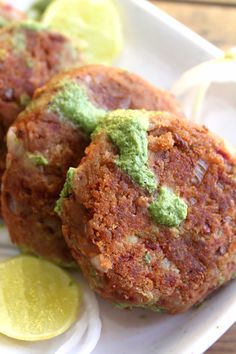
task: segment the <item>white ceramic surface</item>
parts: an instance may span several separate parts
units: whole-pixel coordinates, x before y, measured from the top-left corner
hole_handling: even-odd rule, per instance
[[[153,313],[143,310],[124,311],[116,309],[111,305],[100,300],[100,306],[103,325],[101,339],[92,354],[201,354],[218,339],[236,320],[236,282],[234,281],[217,292],[199,308],[182,315],[174,316]],[[221,51],[161,11],[157,9],[145,0],[115,0],[124,20],[124,29],[126,42],[124,52],[116,64],[140,74],[155,84],[165,88],[170,88],[173,83],[184,71],[201,62],[222,54]],[[11,2],[21,8],[25,8],[31,0],[12,0]],[[75,350],[69,354],[77,354]]]

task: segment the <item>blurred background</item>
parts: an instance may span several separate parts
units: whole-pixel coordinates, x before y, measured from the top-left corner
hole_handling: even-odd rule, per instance
[[[162,1],[154,0],[150,1],[166,12],[217,46],[224,50],[226,50],[232,47],[236,46],[236,0],[201,0],[197,1],[193,0],[175,0],[171,1],[167,0]],[[236,353],[236,347],[234,353]]]

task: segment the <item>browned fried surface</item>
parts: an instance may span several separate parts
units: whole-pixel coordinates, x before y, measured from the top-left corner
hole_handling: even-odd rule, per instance
[[[5,135],[9,127],[23,109],[28,101],[32,98],[35,89],[43,85],[54,75],[69,66],[71,66],[78,62],[78,57],[68,40],[61,35],[43,30],[39,31],[24,29],[17,26],[8,27],[0,31],[0,126],[1,134],[0,167],[0,180],[4,170],[5,160]]]
[[[58,217],[54,213],[55,202],[62,188],[65,175],[68,168],[72,162],[78,164],[88,143],[87,137],[69,123],[60,121],[57,116],[51,113],[47,114],[39,109],[38,110],[21,117],[10,130],[9,136],[13,136],[10,140],[9,145],[10,149],[7,161],[8,166],[3,181],[3,215],[11,236],[13,242],[29,251],[35,252],[36,254],[44,256],[57,262],[61,261],[66,264],[72,260],[68,252],[61,234],[61,223]],[[27,152],[34,152],[41,153],[49,160],[49,165],[43,166],[35,166],[27,157]],[[15,145],[15,135],[19,140]]]
[[[87,89],[90,99],[98,106],[108,110],[116,108],[144,108],[154,110],[169,107],[173,110],[179,110],[178,104],[167,94],[156,89],[137,76],[118,69],[99,66],[89,66],[75,69],[66,74],[62,74],[52,80],[50,84],[39,90],[36,95],[38,99],[34,101],[34,108],[29,112],[25,112],[16,122],[11,130],[16,136],[21,147],[14,145],[14,139],[9,143],[8,166],[4,177],[3,198],[3,210],[4,218],[8,226],[12,240],[19,245],[27,247],[42,256],[67,262],[70,256],[63,239],[60,227],[61,221],[54,213],[55,203],[64,184],[66,172],[70,166],[77,166],[89,141],[72,123],[67,122],[56,115],[48,112],[48,103],[56,91],[56,85],[66,77],[70,77],[76,79]],[[48,166],[31,166],[26,156],[27,152],[41,152],[49,161]]]
[[[205,127],[199,127],[168,114],[158,114],[151,122],[149,132],[149,164],[155,173],[161,187],[165,185],[184,198],[188,205],[188,217],[178,228],[170,228],[156,224],[149,216],[148,207],[153,198],[136,184],[116,166],[115,161],[118,157],[118,151],[102,132],[87,149],[86,154],[76,172],[73,182],[73,191],[70,197],[64,201],[62,218],[64,236],[71,251],[90,283],[102,297],[113,301],[167,310],[172,313],[182,312],[203,299],[215,289],[232,278],[236,271],[236,218],[235,207],[236,199],[235,186],[236,159],[227,150],[223,141],[210,134]]]
[[[80,68],[71,70],[56,77],[51,82],[36,93],[36,98],[44,93],[53,92],[56,84],[66,78],[76,79],[85,86],[88,94],[92,101],[100,107],[102,107],[108,110],[114,110],[118,108],[127,109],[142,109],[158,111],[168,111],[177,114],[182,114],[181,108],[174,97],[169,92],[156,88],[137,75],[133,74],[121,69],[103,66],[101,65],[88,65]]]

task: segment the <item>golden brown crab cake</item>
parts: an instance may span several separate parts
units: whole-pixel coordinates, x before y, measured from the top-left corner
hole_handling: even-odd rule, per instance
[[[5,136],[9,127],[15,120],[18,115],[25,107],[31,99],[35,90],[43,85],[56,74],[65,69],[74,65],[79,62],[79,55],[70,43],[68,39],[61,35],[47,30],[38,24],[31,22],[23,22],[6,27],[0,31],[0,135],[1,139],[0,158],[0,181],[5,168],[6,148]]]
[[[55,205],[65,181],[67,171],[69,167],[78,165],[84,154],[84,149],[90,144],[90,134],[94,129],[98,121],[103,118],[107,111],[119,108],[143,108],[153,110],[161,109],[176,111],[180,110],[179,106],[169,94],[154,87],[139,77],[120,69],[96,65],[91,65],[71,70],[56,77],[47,85],[36,93],[34,101],[19,117],[8,133],[8,146],[7,167],[3,181],[3,215],[8,226],[12,241],[16,244],[34,253],[61,263],[68,264],[72,259],[64,240],[61,229],[61,220],[54,211]]]
[[[223,140],[210,133],[207,129],[168,113],[149,113],[142,111],[120,111],[109,113],[95,131],[91,145],[86,150],[86,154],[78,168],[68,170],[67,180],[57,205],[57,209],[62,219],[64,237],[71,252],[92,287],[104,298],[112,301],[123,307],[143,307],[158,311],[177,313],[185,311],[236,275],[236,153],[229,151]]]

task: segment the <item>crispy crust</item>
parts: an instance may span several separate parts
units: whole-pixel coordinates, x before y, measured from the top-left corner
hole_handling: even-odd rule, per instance
[[[149,132],[149,164],[155,173],[160,186],[165,185],[172,189],[188,203],[188,217],[178,228],[170,228],[155,224],[148,212],[148,207],[153,198],[136,184],[116,166],[115,162],[119,153],[103,132],[98,135],[86,151],[86,155],[77,169],[73,181],[72,194],[64,201],[62,215],[63,231],[67,244],[91,285],[101,296],[112,301],[163,310],[173,313],[183,312],[202,300],[215,289],[230,280],[236,273],[236,204],[235,182],[236,162],[235,154],[230,153],[222,140],[210,134],[206,128],[197,126],[169,114],[158,114],[151,120]]]
[[[74,65],[78,62],[78,57],[68,40],[60,34],[53,33],[43,30],[37,31],[21,28],[17,25],[0,30],[0,45],[1,49],[0,54],[0,126],[2,147],[0,151],[0,180],[5,168],[6,148],[5,135],[9,127],[15,120],[18,115],[25,107],[25,100],[31,99],[35,90],[43,85],[52,77],[66,67]]]
[[[8,167],[4,176],[3,195],[3,215],[9,229],[11,237],[14,243],[27,247],[34,252],[48,258],[66,263],[70,260],[70,255],[62,236],[60,219],[54,212],[55,203],[64,184],[66,173],[69,167],[78,165],[84,153],[85,148],[89,143],[89,139],[83,134],[79,128],[55,114],[48,112],[48,104],[57,90],[57,84],[67,77],[75,79],[85,87],[92,102],[98,106],[108,110],[116,108],[144,108],[154,110],[165,108],[180,111],[179,106],[170,95],[153,87],[137,76],[118,69],[94,65],[78,68],[67,73],[59,75],[43,88],[36,92],[34,106],[31,111],[23,113],[10,130],[9,138],[12,142],[11,134],[16,136],[22,148],[14,147],[14,143],[10,142],[7,160]],[[30,165],[26,157],[27,152],[33,153],[36,151],[41,153],[50,161],[47,166],[34,167]]]

